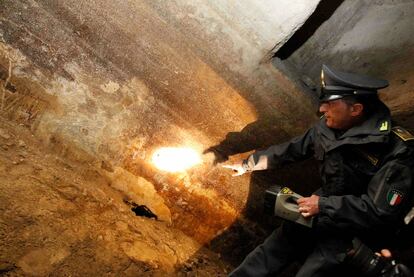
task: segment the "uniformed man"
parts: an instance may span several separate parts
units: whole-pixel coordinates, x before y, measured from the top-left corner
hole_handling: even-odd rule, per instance
[[[304,217],[314,216],[314,223],[312,228],[286,222],[246,257],[242,264],[232,272],[229,276],[275,276],[294,260],[299,260],[303,263],[296,276],[338,276],[347,272],[348,268],[344,266],[345,253],[352,247],[352,238],[357,237],[374,250],[388,247],[403,222],[404,217],[412,206],[413,198],[414,139],[410,133],[400,127],[394,126],[392,122],[389,109],[378,99],[377,90],[389,86],[387,81],[356,74],[338,71],[323,64],[321,78],[320,111],[323,115],[318,123],[301,136],[297,137],[286,143],[273,146],[264,151],[259,151],[240,162],[224,166],[235,171],[234,177],[248,172],[273,168],[281,165],[314,157],[320,165],[320,173],[323,183],[322,188],[309,197],[300,198],[297,202],[301,213]]]

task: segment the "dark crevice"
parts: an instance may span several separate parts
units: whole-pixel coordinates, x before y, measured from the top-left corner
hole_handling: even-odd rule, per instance
[[[306,42],[325,21],[329,19],[336,10],[345,0],[321,0],[314,12],[298,30],[294,34],[273,56],[283,60],[289,57]]]
[[[12,84],[11,83],[7,83],[6,87],[5,88],[12,93],[15,93],[17,91],[16,87]]]
[[[5,261],[0,261],[0,275],[6,274],[10,273],[16,269],[16,266],[13,264],[9,262]]]
[[[143,205],[136,204],[135,202],[128,200],[124,200],[124,202],[130,206],[131,206],[131,211],[133,211],[134,212],[136,216],[143,216],[149,218],[153,218],[157,220],[158,219],[157,215],[152,212],[147,206]]]

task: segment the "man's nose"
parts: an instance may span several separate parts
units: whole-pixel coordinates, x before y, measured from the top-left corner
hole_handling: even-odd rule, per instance
[[[328,103],[324,102],[322,102],[319,107],[319,112],[324,113],[328,111],[328,107],[329,107]]]

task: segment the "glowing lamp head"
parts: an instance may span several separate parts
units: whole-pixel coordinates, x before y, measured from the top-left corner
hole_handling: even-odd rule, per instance
[[[182,148],[167,147],[158,149],[152,156],[152,161],[158,169],[170,172],[177,172],[184,171],[195,165],[199,164],[201,161],[200,155],[194,150],[190,148]]]

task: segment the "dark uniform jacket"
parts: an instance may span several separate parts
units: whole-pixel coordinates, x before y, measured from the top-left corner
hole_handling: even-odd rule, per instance
[[[343,133],[339,133],[327,127],[323,117],[316,125],[301,136],[297,137],[286,143],[273,146],[264,151],[259,151],[250,156],[244,163],[248,170],[259,170],[273,167],[291,162],[303,160],[313,156],[319,163],[323,184],[320,191],[319,210],[314,228],[330,232],[347,234],[351,236],[357,235],[361,237],[383,239],[385,235],[393,234],[403,223],[404,217],[410,209],[413,203],[414,165],[414,152],[409,137],[405,137],[402,129],[392,128],[389,109],[383,103],[375,113],[361,124],[350,129]]]

